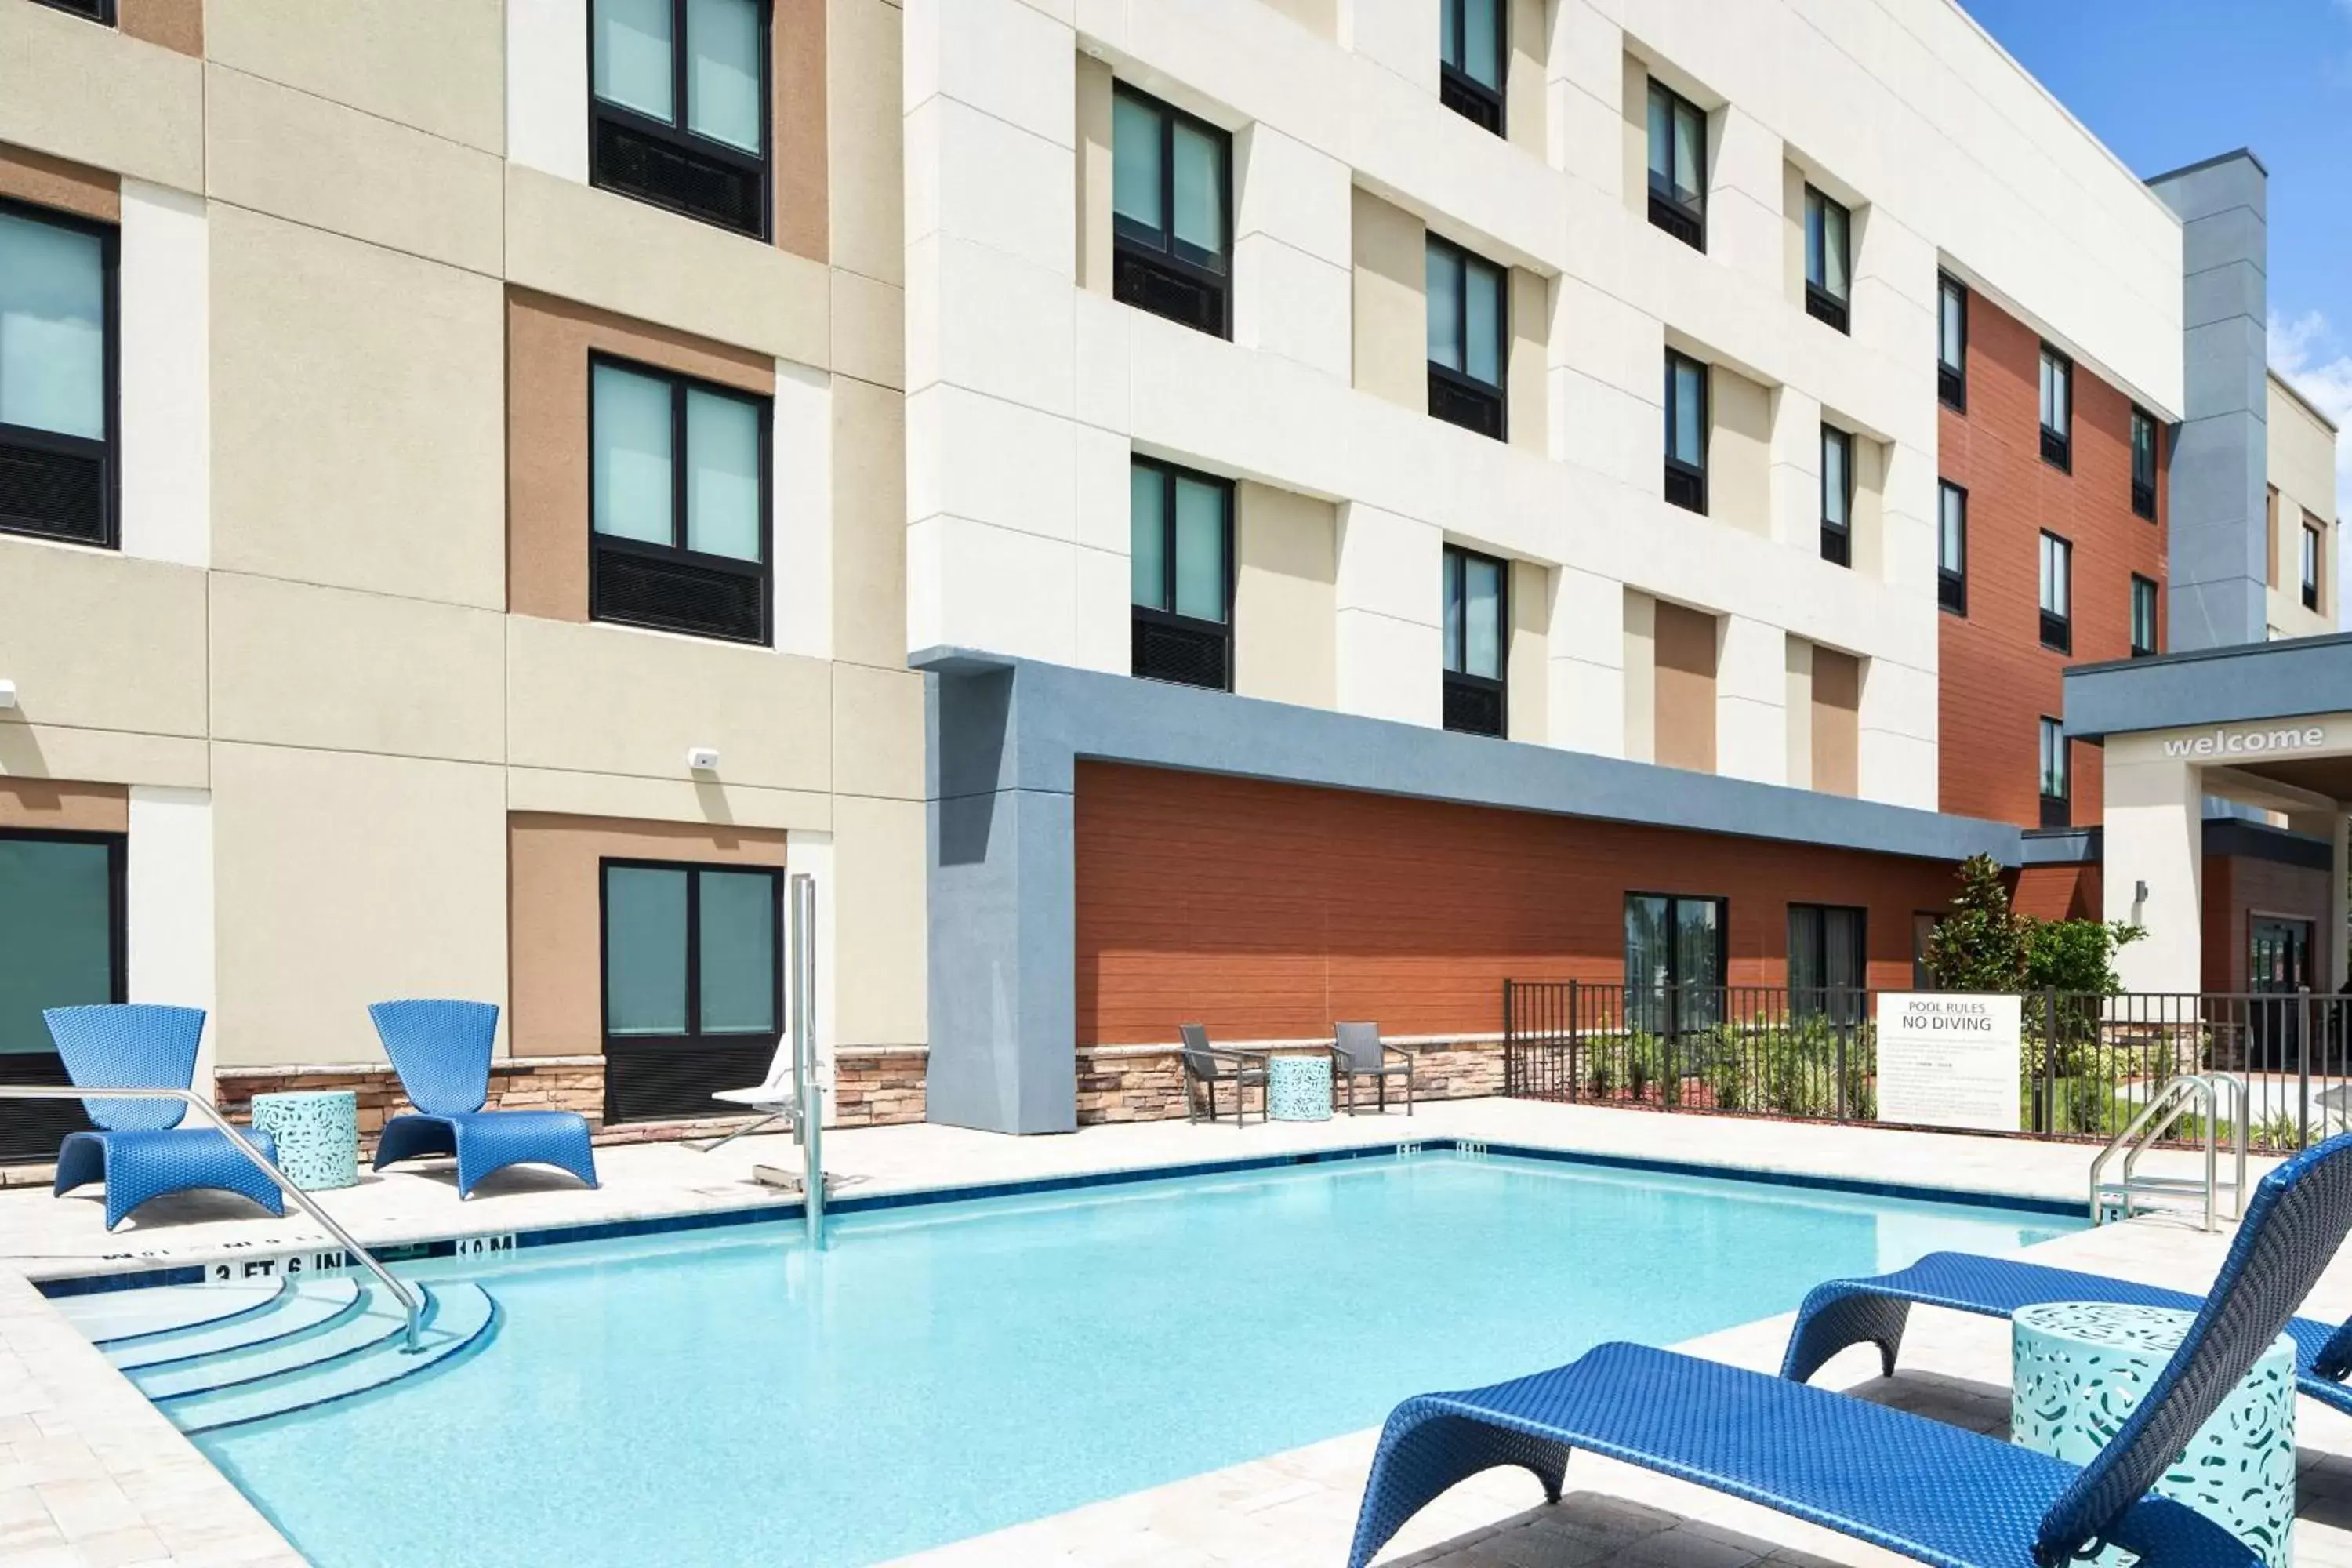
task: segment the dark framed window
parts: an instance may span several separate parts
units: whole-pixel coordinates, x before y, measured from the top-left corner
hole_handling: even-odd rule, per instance
[[[1708,440],[1708,366],[1669,348],[1664,354],[1664,495],[1668,503],[1705,514],[1707,510],[1706,461]]]
[[[1853,493],[1853,437],[1827,425],[1821,426],[1821,524],[1820,545],[1822,559],[1840,566],[1851,566],[1852,512]]]
[[[2039,604],[2040,638],[2043,646],[2063,653],[2071,653],[2071,542],[2045,531],[2039,535]]]
[[[2301,530],[2300,598],[2304,609],[2315,612],[2320,608],[2321,562],[2324,552],[2320,529],[2306,520]]]
[[[1425,262],[1428,408],[1432,416],[1499,440],[1505,438],[1507,423],[1504,383],[1507,352],[1507,273],[1501,268],[1433,235],[1426,239]]]
[[[2157,583],[2137,574],[2131,576],[2131,658],[2152,657],[2160,651]]]
[[[2039,720],[2039,765],[2040,818],[2042,827],[2063,827],[2071,825],[2071,785],[2068,745],[2060,719],[2044,716]]]
[[[2042,459],[2071,472],[2071,360],[2045,343],[2040,349],[2039,368],[2040,445]]]
[[[1724,898],[1628,892],[1624,906],[1625,1020],[1629,1027],[1659,1036],[1677,1036],[1715,1027],[1722,1020],[1727,944],[1728,902]]]
[[[766,644],[771,637],[771,404],[763,397],[599,353],[591,353],[590,618],[740,642]]]
[[[2153,521],[2157,515],[2157,486],[2159,449],[2158,426],[2153,416],[2135,405],[2131,411],[2132,470],[2131,475],[2131,503],[2134,513]]]
[[[115,0],[36,0],[40,4],[107,26],[113,26],[116,21]]]
[[[1443,551],[1444,633],[1443,721],[1445,730],[1500,737],[1507,732],[1507,566],[1505,562],[1448,544]]]
[[[1866,975],[1866,910],[1860,908],[1791,903],[1788,908],[1787,984],[1790,1014],[1802,1016],[1824,1016],[1841,1025],[1857,1024],[1863,1016]]]
[[[1647,109],[1648,147],[1648,215],[1650,222],[1700,251],[1706,250],[1706,115],[1694,104],[1653,79],[1648,85]]]
[[[126,999],[125,839],[119,835],[0,829],[0,1082],[59,1086],[70,1081],[41,1014],[47,1007],[121,1002]],[[46,1163],[55,1159],[64,1135],[90,1127],[79,1100],[0,1100],[0,1163]]]
[[[589,183],[736,232],[765,239],[771,231],[770,0],[591,0]]]
[[[1807,313],[1843,332],[1850,331],[1850,214],[1846,207],[1809,184],[1804,189],[1806,264],[1805,299]]]
[[[1499,136],[1504,133],[1506,48],[1507,0],[1442,0],[1440,99],[1444,105]]]
[[[604,1045],[606,1059],[606,1121],[614,1122],[709,1117],[714,1092],[763,1080],[781,1036],[783,1001],[779,932],[782,872],[779,868],[609,858],[600,861]]]
[[[1229,691],[1233,674],[1231,609],[1234,487],[1227,480],[1160,462],[1135,458],[1130,468],[1131,673],[1140,677]]]
[[[1948,481],[1939,481],[1937,546],[1938,603],[1943,611],[1964,616],[1968,614],[1967,573],[1967,490]]]
[[[1964,413],[1967,406],[1966,363],[1968,329],[1968,291],[1966,286],[1949,275],[1938,273],[1938,338],[1937,355],[1938,394],[1943,404]]]
[[[0,198],[0,531],[112,548],[118,542],[119,449],[118,235],[112,227]]]
[[[1227,132],[1121,83],[1116,87],[1113,107],[1113,295],[1124,302],[1217,337],[1229,337],[1231,144]]]

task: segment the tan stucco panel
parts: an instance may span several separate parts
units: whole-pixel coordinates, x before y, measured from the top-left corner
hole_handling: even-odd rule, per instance
[[[1510,622],[1507,644],[1507,713],[1508,739],[1541,744],[1548,740],[1549,651],[1548,632],[1552,615],[1550,570],[1536,562],[1511,561],[1507,601]]]
[[[1330,503],[1246,480],[1236,488],[1235,690],[1244,695],[1324,709],[1336,707],[1336,650],[1337,508]]]
[[[708,779],[663,779],[611,773],[509,766],[506,773],[509,810],[791,830],[831,832],[834,796],[827,793],[769,789]]]
[[[205,574],[199,570],[101,552],[0,539],[0,676],[17,684],[17,705],[0,711],[0,730],[16,724],[45,724],[188,736],[205,733]]]
[[[1784,298],[1801,310],[1805,305],[1805,228],[1804,189],[1807,183],[1803,173],[1796,164],[1784,161],[1782,170],[1782,290]]]
[[[204,0],[117,0],[117,26],[126,37],[148,42],[184,55],[200,57],[204,54]]]
[[[1547,118],[1547,63],[1549,43],[1546,31],[1547,0],[1509,0],[1507,28],[1509,57],[1506,70],[1505,128],[1508,141],[1542,161],[1549,160]]]
[[[1336,39],[1339,0],[1269,0],[1272,8],[1295,21],[1318,37],[1328,39]]]
[[[830,665],[833,686],[833,788],[839,794],[915,800],[925,797],[925,716],[923,676],[916,671],[838,662]]]
[[[1655,760],[1656,718],[1656,689],[1655,601],[1653,596],[1629,588],[1624,591],[1622,647],[1624,705],[1624,756],[1630,761],[1651,762]]]
[[[209,209],[213,463],[213,563],[221,568],[498,609],[504,604],[502,295],[497,280],[217,203]]]
[[[1648,75],[1643,61],[1629,54],[1622,58],[1621,78],[1621,107],[1623,124],[1622,167],[1622,195],[1628,209],[1638,215],[1647,215],[1647,106]]]
[[[504,26],[502,0],[208,0],[206,48],[213,60],[446,139],[494,153],[504,152]]]
[[[1106,296],[1111,292],[1113,258],[1113,165],[1114,74],[1108,61],[1082,53],[1076,59],[1076,89],[1077,279],[1080,287]]]
[[[215,742],[212,749],[219,1061],[225,1066],[380,1060],[383,1054],[364,1010],[368,1002],[415,995],[506,1002],[506,886],[503,777],[497,767],[368,754]]]
[[[1654,601],[1655,704],[1654,760],[1660,764],[1706,772],[1716,771],[1717,622],[1711,615],[1663,601]]]
[[[0,141],[192,193],[203,187],[204,68],[195,59],[40,5],[0,5]]]
[[[722,753],[716,781],[770,788],[823,791],[830,788],[831,675],[825,661],[608,625],[583,625],[513,616],[507,618],[509,757],[516,765],[689,781],[686,752],[694,747],[714,747]]]
[[[208,786],[208,743],[200,736],[169,735],[19,722],[0,722],[0,776],[47,779],[70,779],[197,789]]]
[[[1520,268],[1509,270],[1509,337],[1507,369],[1507,434],[1510,445],[1539,455],[1548,453],[1549,443],[1548,407],[1548,339],[1551,313],[1549,280]]]
[[[782,248],[819,262],[826,259],[829,248],[827,198],[827,0],[774,0],[771,21],[771,119],[772,147],[773,240]],[[866,84],[879,92],[883,83]]]
[[[928,1040],[926,872],[926,807],[922,803],[844,795],[837,800],[834,842],[835,1014],[828,1036],[840,1046],[916,1044]]]
[[[1426,229],[1420,219],[1358,187],[1352,193],[1353,320],[1353,386],[1417,412],[1427,412]]]
[[[833,273],[830,289],[832,349],[835,373],[899,390],[905,385],[905,304],[902,288],[836,268]]]
[[[818,368],[829,368],[829,269],[823,264],[706,224],[685,221],[651,205],[517,164],[506,168],[507,276],[514,283],[628,316]]]
[[[515,613],[553,619],[586,620],[588,612],[589,355],[596,350],[767,395],[774,390],[772,358],[529,290],[510,288],[507,294],[507,605]]]
[[[1853,569],[1874,578],[1884,578],[1886,571],[1885,517],[1885,502],[1888,466],[1894,451],[1892,444],[1856,435],[1853,440],[1855,475],[1851,515]]]
[[[205,127],[207,193],[217,199],[478,272],[497,274],[502,260],[502,181],[499,156],[240,71],[208,66]]]
[[[121,784],[0,777],[0,829],[89,833],[128,833],[128,790]]]
[[[0,145],[0,196],[107,223],[119,223],[121,215],[120,179],[114,174],[21,148]]]
[[[1858,794],[1859,710],[1862,679],[1861,660],[1854,656],[1819,647],[1813,648],[1811,689],[1811,787],[1818,791],[1851,796]]]
[[[211,725],[215,739],[489,763],[504,760],[502,616],[493,611],[228,573],[210,574]]]
[[[893,284],[904,282],[904,246],[901,8],[888,0],[828,0],[826,36],[829,191],[830,257],[833,265]]]
[[[507,821],[511,993],[511,1048],[517,1056],[602,1055],[602,1001],[601,861],[606,858],[782,867],[787,859],[785,834],[726,826],[515,813]]]
[[[904,667],[906,653],[905,567],[907,528],[904,400],[896,391],[837,375],[832,383],[833,456],[833,651],[835,658],[894,668]]]
[[[1785,661],[1784,708],[1786,725],[1786,784],[1794,788],[1812,788],[1812,675],[1814,645],[1801,637],[1784,637]]]
[[[1711,426],[1707,447],[1707,513],[1715,520],[1761,534],[1770,533],[1772,397],[1769,389],[1718,364],[1711,367],[1709,394]]]

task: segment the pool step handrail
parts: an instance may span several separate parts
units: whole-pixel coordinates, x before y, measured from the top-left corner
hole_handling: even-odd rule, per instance
[[[2231,1219],[2242,1217],[2247,1190],[2249,1098],[2245,1084],[2231,1073],[2179,1073],[2166,1082],[2093,1160],[2089,1181],[2089,1216],[2095,1226],[2112,1217],[2131,1218],[2135,1195],[2187,1194],[2201,1198],[2203,1230],[2215,1230],[2220,1193],[2231,1195]],[[2193,1111],[2202,1117],[2202,1175],[2193,1177],[2143,1175],[2136,1171],[2140,1155],[2169,1136],[2181,1119]],[[2232,1181],[2220,1176],[2221,1126],[2227,1108],[2235,1170]],[[2103,1173],[2119,1152],[2123,1157],[2120,1177],[2106,1180]]]
[[[132,1088],[0,1084],[0,1099],[37,1100],[137,1099],[172,1099],[206,1117],[239,1152],[272,1180],[284,1194],[326,1231],[345,1254],[362,1263],[402,1305],[405,1315],[404,1352],[411,1354],[422,1350],[421,1329],[425,1303],[421,1295],[397,1278],[266,1155],[262,1154],[213,1103],[191,1089],[147,1087]]]

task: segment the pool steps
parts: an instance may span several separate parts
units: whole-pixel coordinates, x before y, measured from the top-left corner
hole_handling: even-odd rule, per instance
[[[496,1301],[478,1285],[463,1281],[415,1286],[426,1297],[421,1351],[410,1354],[401,1349],[405,1320],[402,1307],[371,1279],[314,1276],[277,1284],[181,1287],[61,1299],[53,1303],[185,1433],[195,1434],[266,1419],[383,1387],[441,1365],[488,1342],[499,1322]]]

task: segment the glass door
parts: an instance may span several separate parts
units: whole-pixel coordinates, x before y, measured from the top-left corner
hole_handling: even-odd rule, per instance
[[[69,1081],[41,1014],[53,1006],[118,1002],[124,999],[124,949],[121,898],[123,840],[120,836],[0,831],[0,1080],[58,1086]],[[90,1126],[77,1101],[0,1100],[0,1163],[44,1163],[54,1160],[64,1135]]]
[[[2266,1069],[2285,1070],[2300,1067],[2304,1021],[2297,994],[2310,984],[2313,922],[2256,915],[2251,925],[2248,989],[2256,995],[2250,1003],[2256,1066]]]

